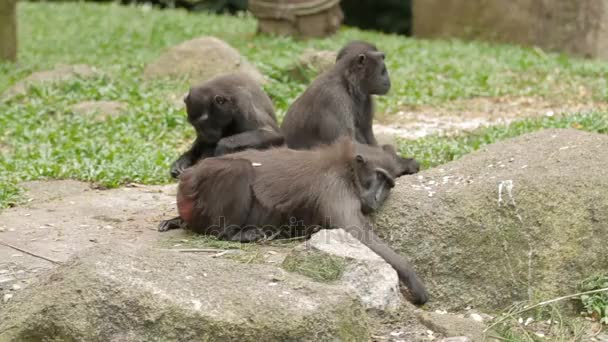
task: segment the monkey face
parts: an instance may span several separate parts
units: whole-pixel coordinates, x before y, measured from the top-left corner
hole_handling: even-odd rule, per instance
[[[390,78],[385,63],[385,54],[377,51],[368,52],[363,56],[367,56],[365,69],[366,75],[364,81],[369,94],[380,95],[386,94],[390,90],[391,84]]]
[[[390,189],[394,187],[395,184],[393,176],[386,170],[365,159],[362,155],[357,155],[355,159],[355,166],[356,180],[359,190],[361,202],[361,209],[364,214],[368,214],[377,210],[389,195]]]
[[[184,100],[188,116],[188,120],[196,130],[198,138],[203,142],[212,144],[217,143],[223,136],[224,130],[232,123],[234,116],[234,104],[232,98],[221,94],[205,87],[191,89]]]

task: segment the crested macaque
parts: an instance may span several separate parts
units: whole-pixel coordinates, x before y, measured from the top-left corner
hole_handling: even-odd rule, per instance
[[[281,129],[288,147],[295,149],[308,149],[321,144],[330,144],[342,136],[347,136],[359,143],[377,146],[377,141],[372,130],[374,110],[374,104],[372,95],[384,95],[390,90],[391,84],[390,78],[384,61],[385,55],[372,44],[362,41],[351,41],[338,52],[335,66],[324,74],[320,75],[290,107],[282,123]],[[403,166],[397,176],[419,172],[419,165],[414,159],[398,157]]]
[[[360,41],[352,41],[339,51],[336,62],[333,68],[316,78],[300,97],[291,105],[286,114],[281,127],[287,146],[294,149],[308,149],[320,144],[329,144],[345,135],[362,144],[377,145],[376,139],[373,133],[372,126],[374,106],[372,95],[384,95],[390,90],[391,84],[390,78],[384,61],[385,55],[372,44]]]
[[[187,168],[193,165],[200,159],[232,153],[250,148],[261,149],[284,144],[284,140],[277,123],[272,102],[268,96],[256,82],[246,75],[241,73],[233,73],[217,77],[191,88],[184,99],[189,123],[196,129],[196,138],[189,150],[184,153],[172,164],[170,173],[172,177],[176,178]]]
[[[318,147],[311,150],[295,150],[282,147],[262,151],[250,150],[203,160],[185,171],[180,178],[177,197],[179,217],[160,223],[159,231],[183,227],[202,234],[212,235],[225,240],[249,242],[276,236],[289,237],[296,235],[309,235],[320,228],[343,228],[383,258],[392,266],[409,289],[416,304],[426,303],[428,297],[424,286],[407,260],[393,250],[376,236],[366,214],[378,209],[394,185],[394,174],[399,167],[393,153],[382,148],[354,143],[349,137],[343,137],[331,145]]]

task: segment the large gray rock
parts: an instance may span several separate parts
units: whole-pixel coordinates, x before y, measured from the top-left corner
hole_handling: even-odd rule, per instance
[[[16,295],[0,312],[0,341],[36,341],[41,340],[68,341],[276,341],[280,340],[303,341],[368,341],[368,336],[365,311],[357,301],[336,287],[311,281],[278,268],[264,265],[241,264],[233,261],[214,259],[207,256],[148,249],[137,250],[133,245],[115,245],[95,248],[54,271],[47,277]]]
[[[608,236],[608,136],[573,130],[545,130],[495,144],[450,163],[415,175],[400,178],[389,199],[375,218],[376,229],[382,237],[412,261],[430,291],[430,306],[457,310],[466,306],[489,310],[500,310],[516,301],[551,297],[573,293],[578,282],[593,273],[608,270],[608,256],[606,252]]]
[[[399,287],[399,280],[396,271],[384,260],[365,245],[342,229],[334,229],[330,230],[322,230],[314,234],[305,244],[310,249],[349,260],[339,282],[355,293],[365,307],[380,310],[393,310],[399,308],[402,303]]]
[[[608,58],[608,0],[588,0],[582,1],[560,0],[516,0],[506,1],[484,0],[413,0],[413,32],[416,37],[446,38],[453,37],[472,39],[481,39],[538,46],[551,50],[569,52],[577,55]]]
[[[144,73],[144,77],[149,79],[161,77],[169,77],[178,78],[187,77],[189,82],[193,84],[201,83],[219,75],[234,72],[241,72],[246,74],[261,84],[265,82],[263,75],[252,65],[241,56],[238,51],[225,42],[215,37],[202,37],[187,41],[170,48],[155,61],[146,66]]]

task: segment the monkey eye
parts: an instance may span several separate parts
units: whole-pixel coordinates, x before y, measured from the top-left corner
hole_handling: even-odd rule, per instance
[[[366,56],[364,54],[360,54],[358,57],[358,62],[361,66],[362,65],[364,64],[366,60]]]
[[[218,105],[222,105],[226,102],[226,98],[220,95],[216,95],[214,99],[215,101]]]

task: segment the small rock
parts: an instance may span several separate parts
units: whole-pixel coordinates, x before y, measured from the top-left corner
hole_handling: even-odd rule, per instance
[[[170,77],[179,78],[187,76],[191,84],[201,83],[219,75],[234,72],[242,72],[248,75],[261,84],[266,82],[263,75],[252,65],[241,56],[238,51],[225,42],[215,37],[202,37],[183,42],[176,46],[170,48],[155,61],[146,66],[144,73],[144,78],[149,79],[164,77]]]
[[[83,78],[90,78],[97,75],[99,73],[94,68],[87,65],[57,65],[54,69],[50,70],[35,72],[30,75],[10,88],[5,92],[3,97],[7,98],[27,93],[28,87],[34,85],[39,85],[51,83],[67,81],[67,80],[78,77]]]
[[[17,284],[13,284],[12,289],[16,291],[21,289],[21,286]]]
[[[420,322],[428,328],[445,336],[465,336],[469,338],[473,341],[483,341],[483,333],[484,325],[480,323],[467,318],[461,318],[451,314],[439,314],[432,312],[423,312],[418,313],[418,318]]]
[[[472,313],[469,317],[475,321],[479,322],[483,322],[483,317],[480,315],[476,313]]]
[[[294,65],[290,67],[288,73],[293,78],[300,81],[308,81],[320,74],[328,70],[335,65],[337,53],[332,51],[306,49],[302,54]]]
[[[13,298],[13,294],[9,293],[5,293],[7,294],[4,294],[3,299],[3,303],[7,303]]]
[[[469,342],[471,341],[468,337],[464,336],[459,336],[455,337],[450,337],[442,339],[441,342]]]
[[[113,101],[84,101],[71,106],[70,110],[76,114],[84,116],[87,115],[96,115],[97,120],[102,120],[108,117],[115,117],[126,111],[127,107],[127,104],[121,102]]]

